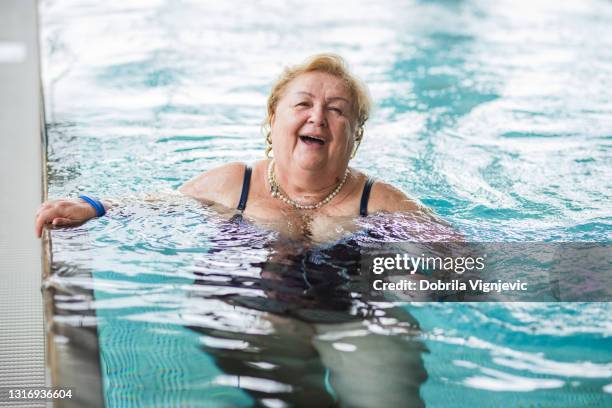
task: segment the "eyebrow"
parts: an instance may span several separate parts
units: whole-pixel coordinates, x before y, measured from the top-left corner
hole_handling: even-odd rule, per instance
[[[344,101],[348,104],[350,104],[350,102],[345,98],[337,96],[336,96],[325,99],[327,102],[335,100],[340,100]],[[314,97],[315,96],[311,93],[303,91],[300,91],[296,93],[299,94],[303,94],[312,97]]]

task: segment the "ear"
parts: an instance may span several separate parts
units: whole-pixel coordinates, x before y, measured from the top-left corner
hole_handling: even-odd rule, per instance
[[[360,130],[359,122],[357,118],[355,118],[351,121],[352,123],[352,133],[353,139],[356,143],[357,142],[360,140],[362,133]]]
[[[270,126],[273,126],[275,119],[275,113],[273,113],[270,117]]]
[[[355,143],[360,143],[363,137],[363,127],[358,125],[356,125],[353,134],[353,139]]]

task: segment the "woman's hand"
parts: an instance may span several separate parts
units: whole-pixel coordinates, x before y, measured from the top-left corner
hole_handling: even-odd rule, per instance
[[[44,225],[60,226],[62,227],[77,226],[87,221],[92,218],[96,217],[96,210],[88,203],[81,199],[68,200],[63,199],[44,202],[36,215],[35,230],[37,237],[41,238]]]

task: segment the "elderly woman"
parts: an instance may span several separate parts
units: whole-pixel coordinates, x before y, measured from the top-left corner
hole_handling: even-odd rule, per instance
[[[364,85],[349,72],[343,60],[335,55],[321,53],[286,71],[273,86],[267,105],[266,159],[257,162],[251,167],[242,163],[232,163],[204,172],[179,188],[181,193],[225,212],[279,230],[290,238],[306,238],[314,242],[329,241],[355,229],[355,218],[378,212],[402,212],[432,220],[429,211],[389,184],[373,179],[348,165],[355,155],[362,140],[371,102]],[[312,249],[271,244],[271,257],[259,265],[262,279],[258,283],[265,292],[265,297],[245,297],[238,294],[224,295],[222,300],[232,305],[253,308],[269,313],[261,316],[282,336],[268,337],[238,333],[239,338],[253,343],[261,361],[276,361],[280,367],[264,375],[259,370],[255,374],[289,384],[295,383],[294,392],[277,396],[292,404],[302,404],[306,401],[324,406],[334,405],[338,401],[347,406],[423,406],[418,389],[427,377],[421,358],[422,345],[406,337],[419,326],[405,309],[397,306],[380,309],[363,301],[357,306],[353,297],[343,289],[347,276],[344,266],[327,262],[322,266],[311,262]],[[45,225],[72,226],[104,214],[111,204],[86,196],[73,200],[58,200],[45,203],[37,216],[36,231],[39,237]],[[243,375],[250,370],[242,361],[244,351],[227,352],[213,348],[207,351],[226,372]],[[359,257],[359,251],[345,244],[316,251],[329,258]],[[363,333],[368,326],[380,324],[363,320],[390,317],[386,323],[398,322],[394,329]],[[236,333],[215,328],[211,335],[232,340]],[[336,349],[334,338],[345,332],[350,334],[340,336],[346,352]],[[208,327],[195,328],[206,333]],[[366,316],[359,315],[367,308]]]
[[[378,212],[409,212],[427,214],[427,210],[393,186],[371,178],[356,169],[349,167],[349,161],[355,156],[364,134],[364,126],[372,105],[365,86],[349,72],[343,58],[332,54],[318,54],[299,65],[286,70],[273,86],[267,105],[266,159],[257,162],[251,167],[242,163],[230,163],[207,171],[184,184],[179,191],[204,203],[234,209],[253,221],[276,228],[293,238],[304,236],[318,241],[327,240],[330,231],[339,231],[343,225],[351,230],[348,220]],[[58,200],[45,203],[37,214],[36,233],[41,237],[43,225],[72,226],[104,214],[111,204],[84,196],[77,200]]]

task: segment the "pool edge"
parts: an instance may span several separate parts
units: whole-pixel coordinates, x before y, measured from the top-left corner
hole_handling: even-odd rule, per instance
[[[43,259],[40,242],[34,236],[34,215],[41,202],[41,131],[40,58],[39,60],[37,0],[6,0],[0,4],[0,82],[4,91],[0,94],[0,164],[2,168],[0,190],[0,213],[3,217],[3,226],[0,231],[0,278],[3,283],[0,287],[0,382],[5,390],[49,386],[49,374],[46,367],[45,328],[41,290],[41,270]],[[45,401],[11,401],[4,393],[0,399],[0,406],[49,406]]]

